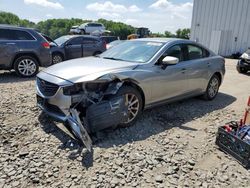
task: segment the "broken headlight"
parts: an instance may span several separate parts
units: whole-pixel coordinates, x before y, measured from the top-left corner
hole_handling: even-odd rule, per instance
[[[66,95],[74,95],[78,94],[83,91],[82,83],[78,83],[80,84],[75,84],[71,86],[67,86],[63,88],[63,94]]]
[[[85,86],[86,90],[89,92],[93,92],[100,93],[98,92],[102,91],[106,90],[109,84],[108,82],[88,82],[90,83],[86,83]]]

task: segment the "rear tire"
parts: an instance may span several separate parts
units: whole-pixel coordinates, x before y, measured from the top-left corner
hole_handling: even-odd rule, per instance
[[[203,96],[204,99],[207,100],[212,100],[217,96],[220,85],[220,78],[215,74],[214,74],[209,81],[208,84],[206,91]]]
[[[116,94],[111,97],[113,97],[115,98],[119,96],[125,95],[126,99],[126,105],[128,108],[128,113],[129,113],[127,122],[119,124],[118,127],[128,127],[134,124],[137,120],[140,115],[141,115],[142,111],[143,104],[142,97],[138,90],[133,87],[129,86],[124,86],[120,88]]]
[[[30,56],[22,56],[18,58],[17,58],[14,63],[14,69],[17,74],[22,77],[32,77],[36,75],[38,73],[39,69],[39,65],[36,59]]]
[[[56,64],[62,62],[63,60],[63,56],[62,55],[58,53],[54,53],[52,56],[52,64]]]
[[[85,30],[81,30],[81,34],[84,35],[86,34]]]

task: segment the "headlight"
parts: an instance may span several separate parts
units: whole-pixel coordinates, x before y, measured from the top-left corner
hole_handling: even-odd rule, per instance
[[[80,84],[75,84],[71,86],[67,86],[63,88],[63,94],[66,95],[73,95],[77,94],[82,91],[83,91],[82,84],[83,83],[78,83]]]
[[[247,53],[243,53],[241,56],[242,59],[249,59],[249,55]]]
[[[100,93],[98,92],[103,91],[109,86],[107,85],[111,82],[107,82],[106,80],[101,80],[103,81],[93,82],[81,83],[75,84],[71,86],[67,86],[63,88],[63,94],[66,95],[76,95],[82,92],[93,92]]]

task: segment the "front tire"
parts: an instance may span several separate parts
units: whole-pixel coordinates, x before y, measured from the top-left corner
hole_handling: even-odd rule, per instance
[[[238,72],[244,74],[248,72],[248,70],[244,68],[240,67],[238,67],[237,70]]]
[[[213,75],[209,81],[208,84],[206,91],[203,96],[204,99],[207,100],[212,100],[217,96],[220,84],[220,79],[217,75]]]
[[[30,56],[23,56],[18,58],[17,58],[14,63],[14,69],[17,74],[22,77],[31,77],[35,76],[38,72],[39,68],[39,65],[36,59]]]
[[[119,91],[112,97],[116,97],[125,95],[125,104],[128,109],[128,117],[127,121],[118,125],[120,127],[128,127],[132,125],[136,122],[138,118],[141,114],[142,113],[142,109],[143,103],[141,95],[138,90],[133,87],[129,86],[124,86],[119,89]]]

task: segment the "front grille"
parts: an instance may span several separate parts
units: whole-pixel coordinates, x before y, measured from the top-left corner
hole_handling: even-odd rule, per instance
[[[48,82],[39,78],[37,78],[37,85],[41,93],[45,96],[51,96],[55,95],[57,91],[59,88],[59,86],[55,84]]]
[[[59,107],[56,106],[48,103],[45,105],[45,108],[50,112],[52,112],[59,115],[64,115],[64,114]]]

